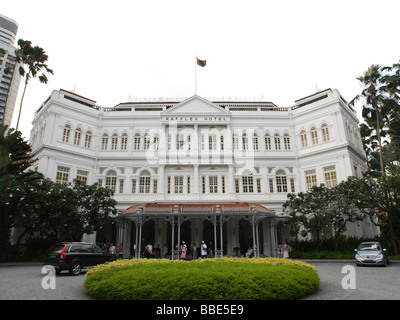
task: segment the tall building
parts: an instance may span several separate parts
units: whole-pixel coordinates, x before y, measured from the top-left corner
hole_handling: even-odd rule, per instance
[[[17,97],[21,77],[19,73],[16,65],[15,50],[17,49],[14,44],[18,28],[18,24],[14,21],[0,14],[0,122],[10,125],[12,118]]]
[[[288,193],[306,191],[320,182],[332,187],[351,176],[361,176],[366,169],[366,160],[361,141],[356,113],[336,90],[328,89],[298,100],[290,107],[278,107],[273,102],[259,101],[208,100],[196,95],[182,101],[167,99],[121,103],[111,108],[99,107],[95,101],[64,90],[55,90],[35,113],[30,140],[37,159],[33,168],[56,182],[70,182],[76,178],[89,184],[97,182],[102,186],[113,190],[120,210],[117,232],[113,234],[97,233],[97,241],[111,241],[124,244],[124,255],[138,255],[148,242],[162,247],[166,244],[171,252],[180,241],[199,246],[204,241],[213,245],[216,255],[235,255],[253,246],[256,254],[275,256],[278,248],[290,234],[281,221],[283,214],[282,204],[286,201]],[[366,216],[362,224],[349,226],[347,234],[358,236],[375,236],[377,231]],[[325,236],[330,236],[327,228]]]

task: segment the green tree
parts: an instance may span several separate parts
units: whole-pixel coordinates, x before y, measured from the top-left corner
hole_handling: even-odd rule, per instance
[[[15,208],[19,195],[19,190],[18,186],[22,184],[26,181],[32,179],[33,172],[29,171],[25,171],[34,161],[30,146],[21,136],[21,132],[10,129],[5,125],[0,123],[0,251],[5,257],[10,244],[10,229],[12,228],[18,212]]]
[[[389,98],[391,102],[391,108],[392,106],[390,121],[388,125],[388,132],[390,136],[391,140],[391,144],[393,145],[393,150],[396,154],[396,158],[397,164],[400,160],[400,63],[396,63],[391,66],[385,67],[381,69],[387,72],[382,78],[382,91],[386,93]]]
[[[331,226],[334,232],[333,238],[336,238],[343,234],[347,229],[348,222],[355,222],[362,221],[364,216],[363,212],[359,208],[370,205],[369,198],[364,198],[364,194],[362,191],[366,189],[366,185],[363,180],[355,177],[350,177],[345,181],[343,181],[336,186],[330,189],[332,201],[329,206],[329,215],[331,216],[332,222]]]
[[[103,228],[105,224],[114,222],[117,211],[115,207],[116,202],[112,197],[112,191],[98,186],[98,184],[86,185],[75,179],[73,183],[65,184],[55,183],[48,179],[42,179],[35,184],[27,184],[19,187],[23,195],[25,190],[30,187],[30,193],[21,199],[17,207],[23,209],[23,214],[19,215],[15,223],[19,227],[23,230],[20,235],[20,239],[25,233],[31,237],[52,237],[61,241],[79,241],[85,233],[90,234]]]
[[[398,167],[389,171],[388,175],[382,177],[377,181],[375,185],[371,185],[369,192],[374,194],[373,196],[375,200],[375,207],[371,206],[372,210],[369,211],[370,216],[372,221],[381,228],[381,231],[386,239],[387,238],[389,243],[392,243],[395,254],[398,255],[398,245],[400,238],[400,205],[399,207],[400,199],[400,171]]]
[[[286,212],[290,216],[286,219],[285,223],[291,227],[292,236],[301,230],[300,234],[305,237],[309,234],[315,235],[317,241],[321,241],[321,235],[325,233],[325,237],[331,237],[336,238],[343,234],[347,229],[348,223],[362,221],[365,214],[371,214],[371,208],[377,207],[376,196],[376,188],[370,191],[372,178],[365,178],[361,179],[354,177],[350,177],[333,188],[326,188],[323,184],[314,187],[306,193],[301,192],[297,194],[288,194],[288,199],[283,206]]]
[[[288,200],[283,205],[284,210],[290,216],[286,219],[285,223],[291,226],[291,230],[292,235],[300,230],[300,234],[305,237],[309,234],[314,234],[318,242],[321,238],[324,229],[331,225],[331,217],[327,214],[329,207],[329,205],[332,201],[330,190],[322,184],[319,186],[314,186],[309,192],[301,192],[297,194],[287,194]]]
[[[60,223],[59,227],[64,229],[59,235],[66,238],[63,240],[79,241],[85,233],[90,234],[97,230],[101,229],[108,223],[114,223],[117,212],[115,206],[117,201],[113,199],[113,192],[109,189],[102,188],[96,183],[92,185],[87,185],[76,179],[75,179],[72,184],[64,185],[64,194],[68,194],[67,199],[68,212],[63,212],[60,217]]]
[[[38,76],[39,82],[47,84],[48,80],[47,76],[44,72],[39,75],[40,72],[44,71],[50,74],[53,74],[53,70],[48,67],[46,63],[48,59],[48,56],[45,52],[43,48],[37,46],[33,47],[31,41],[19,39],[18,44],[20,48],[15,51],[17,59],[16,58],[17,62],[21,64],[18,70],[22,77],[25,77],[25,83],[23,93],[21,99],[20,106],[16,128],[18,130],[19,123],[22,109],[22,106],[27,86],[30,79]]]
[[[19,233],[17,248],[24,236],[40,239],[50,238],[65,241],[79,241],[84,233],[92,233],[96,230],[100,230],[105,224],[114,222],[117,211],[115,207],[116,203],[111,190],[99,187],[98,184],[86,185],[77,180],[68,184],[59,184],[47,179],[40,173],[28,169],[35,161],[31,152],[31,147],[21,136],[21,132],[10,129],[0,123],[0,253],[0,260],[6,260],[10,253],[10,230],[18,227]]]
[[[362,99],[364,103],[363,106],[362,114],[369,126],[375,130],[379,153],[379,161],[382,174],[385,172],[384,168],[382,144],[382,134],[385,135],[382,131],[383,128],[382,119],[385,115],[387,108],[385,107],[384,98],[380,90],[380,83],[382,75],[381,70],[381,66],[376,64],[372,64],[363,75],[357,78],[364,86],[362,93],[355,98],[351,103],[352,105],[356,100]]]
[[[399,166],[400,154],[400,84],[400,64],[396,63],[391,66],[383,67],[379,65],[371,65],[362,77],[356,78],[364,84],[364,90],[350,103],[353,104],[359,100],[363,100],[363,105],[362,114],[365,122],[360,125],[360,130],[368,160],[369,174],[377,176],[381,174],[385,175],[387,170],[393,166]]]

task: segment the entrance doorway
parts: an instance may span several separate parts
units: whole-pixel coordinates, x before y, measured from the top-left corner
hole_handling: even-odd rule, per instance
[[[203,240],[206,244],[208,248],[208,249],[212,250],[214,255],[214,250],[217,248],[219,251],[221,248],[221,234],[219,220],[216,221],[218,221],[216,229],[216,234],[214,232],[214,226],[212,222],[208,220],[204,220],[203,223]],[[223,235],[223,255],[227,255],[227,224],[226,221],[223,225],[222,231]]]
[[[243,218],[239,220],[239,233],[240,253],[244,256],[246,256],[246,253],[249,247],[250,247],[254,248],[253,243],[252,227],[249,221],[245,220]]]
[[[144,252],[144,249],[150,242],[154,249],[155,231],[155,223],[153,219],[151,219],[146,222],[143,225],[142,231],[141,252]]]

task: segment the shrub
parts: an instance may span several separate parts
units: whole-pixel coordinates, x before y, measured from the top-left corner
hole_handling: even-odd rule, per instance
[[[313,293],[319,286],[319,278],[314,267],[303,262],[296,262],[286,259],[264,258],[260,259],[232,258],[222,258],[220,259],[202,259],[191,261],[173,261],[162,259],[141,259],[123,260],[93,268],[87,273],[84,285],[88,292],[96,298],[105,299],[138,300],[245,300],[270,299],[295,299]]]

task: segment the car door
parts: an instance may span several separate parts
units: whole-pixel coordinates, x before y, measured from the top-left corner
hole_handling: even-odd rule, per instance
[[[96,246],[93,246],[93,248],[95,259],[96,264],[101,264],[106,262],[109,261],[109,256],[100,248]]]
[[[81,261],[82,263],[82,248],[80,244],[72,244],[69,249],[68,252],[67,258],[68,260],[68,264],[71,265],[76,261]]]
[[[84,244],[83,243],[81,253],[82,251],[82,257],[83,265],[86,267],[90,267],[95,265],[95,259],[93,250],[93,246],[90,244]]]

